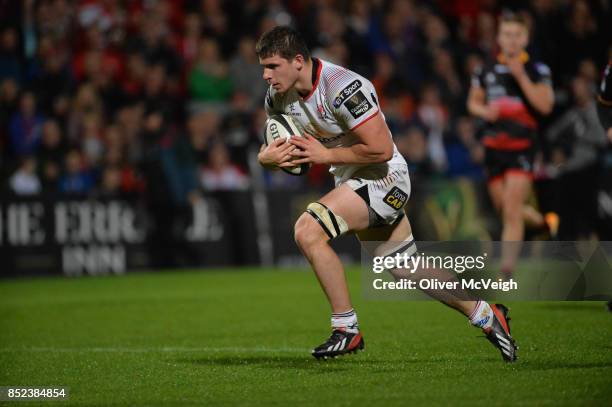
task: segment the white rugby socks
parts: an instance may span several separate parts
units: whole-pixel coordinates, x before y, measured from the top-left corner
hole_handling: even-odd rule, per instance
[[[359,332],[358,322],[356,314],[354,309],[349,309],[351,310],[341,313],[332,313],[331,321],[332,329],[341,328],[345,330],[350,333],[355,333]]]
[[[479,300],[471,314],[469,316],[470,323],[475,326],[483,329],[487,328],[491,326],[493,322],[493,312],[489,304],[485,301]]]

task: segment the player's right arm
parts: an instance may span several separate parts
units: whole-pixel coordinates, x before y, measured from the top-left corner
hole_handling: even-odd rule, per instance
[[[258,154],[258,162],[265,168],[271,170],[278,170],[280,165],[289,161],[294,157],[290,154],[296,147],[286,141],[286,139],[278,139],[269,145],[262,145]]]
[[[481,77],[481,68],[478,68],[477,72],[473,75],[467,101],[467,108],[470,114],[489,122],[494,122],[498,119],[499,112],[498,108],[494,105],[487,104],[485,91]]]
[[[289,143],[284,139],[278,139],[268,145],[262,145],[258,154],[258,161],[263,167],[269,170],[278,170],[280,165],[289,161],[293,158],[290,154],[295,148],[294,146]],[[270,86],[266,93],[264,105],[267,116],[274,114],[274,96],[272,88]]]
[[[308,163],[334,165],[357,165],[383,163],[388,161],[393,157],[394,147],[390,131],[378,106],[378,99],[375,88],[369,80],[349,71],[344,71],[345,75],[344,79],[329,87],[327,94],[326,104],[334,116],[358,141],[352,145],[329,148],[322,145],[320,141],[308,134],[303,137],[293,137],[290,142],[300,148],[293,153],[296,158],[293,163],[297,164]]]

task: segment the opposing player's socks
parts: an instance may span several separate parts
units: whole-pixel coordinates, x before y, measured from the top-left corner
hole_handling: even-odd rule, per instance
[[[346,312],[338,313],[332,313],[331,321],[332,329],[342,329],[349,333],[355,333],[359,332],[359,328],[358,323],[357,316],[353,308]]]
[[[560,219],[558,215],[554,212],[549,212],[544,215],[544,223],[546,228],[550,235],[551,239],[555,240],[557,237],[560,223]]]
[[[479,300],[471,314],[469,316],[470,323],[475,326],[483,329],[487,328],[491,326],[493,322],[493,311],[489,304],[485,301]]]

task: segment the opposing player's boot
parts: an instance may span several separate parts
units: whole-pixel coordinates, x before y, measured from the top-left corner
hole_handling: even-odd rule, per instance
[[[359,350],[363,350],[365,345],[363,337],[360,331],[353,332],[349,332],[345,329],[341,328],[335,328],[327,341],[312,350],[312,355],[318,359],[324,358],[322,359],[332,358],[349,353],[354,353]]]
[[[517,358],[516,352],[518,348],[515,343],[515,341],[511,336],[509,323],[510,319],[508,316],[508,308],[501,304],[490,305],[493,312],[493,321],[491,325],[483,329],[483,331],[486,335],[487,339],[496,347],[500,350],[503,358],[507,362],[514,362]]]

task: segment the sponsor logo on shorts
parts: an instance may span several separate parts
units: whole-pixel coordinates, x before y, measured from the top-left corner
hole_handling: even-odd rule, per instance
[[[372,106],[365,96],[361,91],[359,91],[349,98],[344,104],[347,108],[353,117],[356,119],[364,114],[370,110]]]
[[[384,203],[397,210],[401,209],[407,201],[408,195],[403,191],[397,187],[393,187],[389,193],[383,198]]]
[[[361,88],[362,84],[360,80],[356,79],[350,84],[341,91],[338,94],[334,99],[333,106],[338,109],[352,94],[360,88]]]

